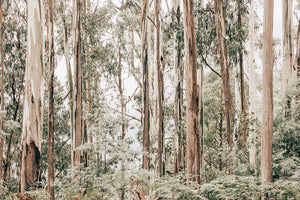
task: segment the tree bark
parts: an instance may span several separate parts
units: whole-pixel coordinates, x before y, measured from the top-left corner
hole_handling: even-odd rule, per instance
[[[183,0],[184,20],[185,55],[186,79],[186,97],[187,133],[187,173],[189,176],[188,181],[194,180],[193,181],[199,182],[200,168],[200,159],[199,155],[200,145],[200,141],[198,129],[198,104],[197,81],[197,59],[196,40],[194,27],[194,19],[193,0]],[[195,177],[191,178],[192,174]]]
[[[286,97],[286,91],[288,87],[289,81],[291,77],[293,62],[292,55],[293,57],[293,48],[292,29],[293,23],[292,19],[293,1],[294,0],[285,0],[283,1],[282,2],[282,16],[283,22],[282,26],[283,30],[283,64],[282,69],[283,81],[282,86],[285,99]]]
[[[227,142],[230,148],[230,151],[232,151],[232,141],[233,143],[232,134],[232,129],[231,131],[232,121],[231,119],[232,115],[232,98],[230,86],[230,82],[228,65],[226,49],[224,42],[223,37],[225,34],[224,29],[225,31],[224,22],[222,11],[222,0],[214,0],[215,6],[215,20],[217,33],[218,47],[219,57],[220,67],[221,65],[222,84],[224,97],[225,107],[225,114],[226,128]]]
[[[175,60],[174,64],[175,74],[175,93],[174,108],[175,130],[175,136],[176,140],[175,143],[176,149],[174,157],[174,174],[176,174],[181,171],[184,171],[185,166],[183,165],[185,164],[184,160],[184,156],[183,123],[182,118],[183,120],[183,75],[182,50],[181,46],[182,46],[181,32],[177,29],[175,29],[175,33],[174,34],[175,39],[174,50],[175,48],[174,56]],[[177,25],[181,24],[181,20],[180,2],[179,0],[175,0],[174,5],[174,11],[176,14]]]
[[[271,182],[272,182],[273,178],[272,173],[272,154],[273,120],[273,54],[272,50],[273,44],[273,18],[274,0],[264,0],[264,9],[263,32],[263,112],[262,127],[261,150],[261,177],[262,185],[266,185]]]
[[[162,72],[160,62],[160,23],[159,14],[160,4],[160,0],[156,0],[155,2],[155,6],[156,14],[155,12],[156,18],[156,63],[157,77],[158,83],[157,81],[158,97],[158,173],[160,177],[163,176],[163,127],[162,114],[163,110],[162,105]]]
[[[291,79],[293,63],[293,40],[292,36],[293,20],[292,14],[293,8],[293,0],[285,0],[283,2],[282,0],[282,5],[283,33],[283,60],[282,73],[283,79],[282,86],[283,96],[285,107],[285,115],[286,117],[290,116],[291,112],[290,111],[291,106],[291,102],[290,98],[287,93],[289,83],[289,79]]]
[[[240,47],[238,52],[239,62],[240,72],[241,90],[241,94],[240,92],[241,97],[241,101],[242,121],[242,129],[241,133],[242,143],[242,148],[245,153],[247,150],[247,123],[246,104],[245,89],[244,72],[243,53],[243,42],[241,36],[239,38]],[[242,30],[242,14],[241,14],[243,3],[239,0],[238,3],[238,23],[239,31],[241,34]]]
[[[81,58],[81,29],[80,25],[81,15],[81,1],[79,0],[74,0],[73,16],[74,36],[74,61],[75,77],[74,98],[75,106],[74,113],[75,125],[74,123],[75,137],[75,143],[74,147],[75,147],[74,155],[73,157],[74,161],[73,162],[74,166],[78,167],[81,162],[82,157],[81,155],[81,151],[75,149],[77,148],[82,144],[82,89],[82,79]]]
[[[49,84],[48,82],[49,97],[48,95],[49,101],[48,122],[48,192],[50,195],[50,200],[54,200],[54,188],[52,185],[54,181],[54,92],[54,64],[55,60],[54,55],[54,25],[53,6],[53,2],[54,1],[50,0],[48,2],[49,9],[48,7],[48,11],[49,33]]]
[[[148,76],[149,62],[148,57],[149,53],[147,37],[149,27],[146,19],[147,19],[149,9],[149,5],[148,0],[144,0],[143,2],[142,15],[142,55],[143,75],[143,101],[144,105],[143,112],[143,119],[144,117],[143,124],[143,151],[148,154],[150,150],[149,143],[150,143],[149,132],[150,125],[149,116],[150,115],[149,110],[149,83]],[[143,169],[149,170],[150,160],[148,155],[143,155]]]
[[[28,0],[28,27],[27,50],[27,65],[25,71],[25,91],[23,111],[23,120],[21,144],[22,148],[21,155],[20,183],[19,187],[19,191],[23,194],[28,187],[37,187],[39,179],[40,173],[41,143],[43,126],[43,110],[44,78],[43,47],[44,43],[43,36],[43,2],[40,0]]]
[[[1,69],[1,112],[4,112],[4,60],[3,41],[4,36],[3,17],[3,4],[2,0],[0,0],[0,7],[1,11],[0,15],[0,43]],[[4,140],[3,136],[0,136],[0,184],[2,180],[3,182],[3,164],[2,166],[3,160],[3,156]],[[0,130],[3,130],[4,119],[3,115],[1,118],[0,125]]]
[[[254,121],[255,117],[255,110],[256,98],[255,93],[256,89],[255,80],[255,69],[254,48],[254,1],[251,1],[250,8],[249,29],[249,40],[250,46],[249,61],[250,59],[249,68],[249,97],[249,112],[251,115],[251,120],[250,131],[249,136],[250,134],[250,141],[249,139],[250,145],[250,149],[249,153],[250,163],[253,166],[257,165],[256,164],[256,142],[255,138],[256,138]]]

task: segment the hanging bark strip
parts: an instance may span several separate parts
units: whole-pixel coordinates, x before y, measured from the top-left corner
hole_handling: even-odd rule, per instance
[[[19,192],[24,194],[26,189],[30,187],[37,187],[40,174],[40,168],[41,148],[43,116],[44,77],[43,48],[44,41],[43,38],[43,2],[40,0],[28,0],[28,21],[27,56],[25,75],[25,90],[24,101],[22,135],[21,144],[22,148],[21,155],[21,162]]]
[[[231,118],[232,114],[232,99],[230,86],[229,73],[227,57],[226,48],[224,42],[223,36],[225,35],[225,29],[224,20],[222,12],[222,0],[214,0],[215,8],[215,19],[217,32],[218,48],[219,56],[219,60],[221,68],[222,82],[224,98],[225,108],[226,133],[227,137],[227,142],[230,148],[230,151],[232,151],[232,141],[233,143],[232,134],[232,122]]]
[[[49,0],[48,3],[49,8],[48,12],[49,36],[49,84],[48,88],[49,94],[48,96],[49,100],[48,123],[48,192],[50,195],[50,200],[54,200],[54,188],[52,185],[54,181],[54,92],[54,61],[55,63],[54,54],[54,26],[53,5],[53,1]]]
[[[273,18],[274,0],[264,0],[264,9],[263,32],[263,112],[262,127],[261,150],[261,177],[262,185],[266,185],[273,181],[272,164],[272,149],[273,127],[273,53],[272,49],[273,45]]]
[[[197,57],[196,42],[194,26],[194,19],[193,0],[183,0],[184,20],[185,56],[185,63],[186,71],[185,69],[186,79],[186,103],[187,109],[186,113],[187,117],[187,167],[188,181],[194,181],[199,182],[200,168],[200,141],[198,129],[198,104],[197,81]]]
[[[143,149],[144,153],[149,153],[150,149],[149,142],[150,144],[149,130],[150,126],[150,122],[149,115],[150,117],[149,108],[149,79],[148,81],[149,73],[148,75],[149,64],[148,57],[149,53],[147,37],[148,31],[148,24],[146,20],[146,16],[148,16],[148,7],[149,5],[148,0],[144,0],[144,4],[142,12],[142,53],[143,75],[143,104],[144,102],[143,116],[144,120],[143,121]],[[149,170],[150,160],[148,155],[143,155],[143,169]]]

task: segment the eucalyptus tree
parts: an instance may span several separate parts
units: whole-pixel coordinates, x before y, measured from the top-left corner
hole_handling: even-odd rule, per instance
[[[182,25],[182,16],[180,6],[180,0],[174,0],[174,4],[173,11],[175,16],[176,22],[174,19],[174,41],[175,39],[174,46],[175,48],[174,55],[175,85],[174,113],[175,131],[175,140],[176,138],[175,145],[176,149],[174,157],[174,173],[176,174],[180,171],[184,171],[185,167],[184,155],[185,155],[184,151],[184,147],[183,114],[183,70],[184,72],[183,63],[183,53],[182,49],[183,45],[183,38],[182,36],[183,32],[181,27]]]
[[[81,54],[81,0],[74,0],[73,3],[73,38],[74,36],[73,45],[73,52],[74,68],[75,74],[74,72],[75,84],[73,90],[73,96],[75,105],[73,114],[74,116],[74,135],[75,133],[74,140],[74,145],[73,162],[74,166],[79,167],[81,160],[82,156],[81,155],[81,151],[77,149],[82,143],[82,87],[82,77]]]
[[[214,12],[215,16],[215,21],[217,36],[218,45],[219,61],[221,68],[221,69],[223,92],[225,107],[225,116],[226,128],[227,142],[230,148],[231,151],[233,147],[232,126],[232,98],[230,86],[230,82],[229,71],[227,54],[226,45],[224,42],[225,30],[225,25],[223,9],[223,1],[221,0],[214,0],[215,8]]]
[[[30,0],[27,2],[28,16],[28,25],[27,48],[27,61],[25,73],[25,85],[23,119],[21,149],[21,162],[19,191],[23,194],[28,187],[36,187],[38,183],[40,174],[41,143],[42,136],[43,112],[44,78],[44,64],[43,55],[44,51],[43,44],[43,25],[44,21],[43,12],[43,2],[40,0]]]
[[[284,99],[286,99],[287,109],[290,103],[288,99],[285,98],[289,98],[286,95],[286,94],[288,87],[288,86],[291,81],[291,76],[293,64],[293,36],[292,32],[293,24],[293,0],[286,0],[282,1],[282,16],[283,44],[283,53],[282,78],[283,76],[282,87],[283,91]]]
[[[156,0],[155,3],[156,31],[156,64],[157,76],[158,104],[158,172],[159,176],[163,176],[164,172],[163,167],[163,87],[163,81],[162,76],[161,61],[162,57],[160,55],[160,27],[160,11],[159,13],[160,7],[160,0]]]
[[[4,60],[3,41],[4,35],[3,18],[4,18],[3,11],[3,2],[4,1],[0,0],[0,11],[1,9],[0,16],[0,47],[1,65],[1,110],[2,114],[0,124],[0,130],[4,131],[3,130],[4,118],[3,114],[4,108]],[[3,181],[3,155],[4,143],[4,139],[2,135],[0,135],[0,182]]]
[[[54,54],[54,19],[53,6],[53,2],[54,1],[50,0],[48,2],[48,13],[49,35],[49,71],[48,92],[49,92],[48,96],[49,100],[48,123],[48,192],[50,195],[50,199],[53,200],[54,198],[54,189],[53,185],[54,179],[54,166],[55,168],[54,161],[54,61],[55,63]]]
[[[251,116],[251,121],[249,137],[250,148],[249,153],[249,161],[252,166],[255,166],[256,162],[256,142],[255,138],[256,138],[254,122],[256,110],[255,112],[256,96],[255,97],[256,92],[255,87],[256,89],[255,80],[255,69],[254,48],[254,1],[251,1],[250,5],[249,22],[249,41],[250,45],[249,60],[249,112]]]
[[[200,178],[200,141],[198,129],[198,103],[197,80],[197,56],[196,41],[194,19],[194,11],[193,7],[194,1],[192,0],[183,0],[183,10],[184,32],[185,54],[185,60],[186,90],[186,104],[187,136],[187,169],[186,173],[189,175],[188,180],[192,180],[200,183]],[[193,174],[194,178],[191,178]]]
[[[143,67],[143,120],[143,150],[146,154],[150,152],[150,138],[149,134],[150,122],[149,116],[150,118],[149,107],[149,62],[148,58],[149,54],[149,48],[148,39],[147,35],[149,30],[149,23],[147,23],[147,19],[149,11],[149,4],[148,0],[144,0],[143,2],[142,17],[142,28],[141,26],[142,32],[141,36],[142,40],[142,54],[141,52],[142,57],[141,59]],[[148,155],[143,155],[143,169],[149,170],[150,160]]]
[[[273,49],[272,51],[273,43],[273,20],[274,0],[264,0],[264,9],[263,32],[263,111],[262,126],[261,149],[261,177],[262,185],[266,185],[273,181],[272,164],[272,150],[273,128]]]

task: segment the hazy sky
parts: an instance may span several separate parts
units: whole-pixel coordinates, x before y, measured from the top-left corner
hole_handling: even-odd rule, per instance
[[[276,38],[282,38],[282,0],[274,0],[274,26],[273,37]],[[66,81],[66,73],[67,75],[66,69],[64,56],[60,58],[58,58],[57,62],[57,66],[55,72],[59,79],[62,83],[63,85]],[[254,6],[257,8],[256,10],[261,22],[263,21],[263,7],[261,6],[256,6],[258,5]],[[167,10],[166,4],[165,0],[162,0],[162,9]],[[171,9],[172,6],[172,1],[168,0],[168,4]],[[119,4],[120,0],[113,0],[114,3]],[[300,17],[300,14],[298,10],[294,10],[295,14],[296,12]],[[294,25],[296,25],[296,18],[294,14]],[[262,1],[263,0],[258,0],[257,3]],[[73,65],[73,63],[71,60],[71,64]]]

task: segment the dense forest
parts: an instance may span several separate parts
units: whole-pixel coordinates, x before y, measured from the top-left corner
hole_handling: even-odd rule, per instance
[[[300,199],[300,0],[276,0],[277,10],[273,0],[83,0],[0,0],[0,101],[0,199],[15,199],[30,200],[37,199],[162,200],[198,199],[221,200]],[[275,36],[278,29],[283,30],[279,37]],[[281,16],[282,22],[277,22],[277,16]]]

